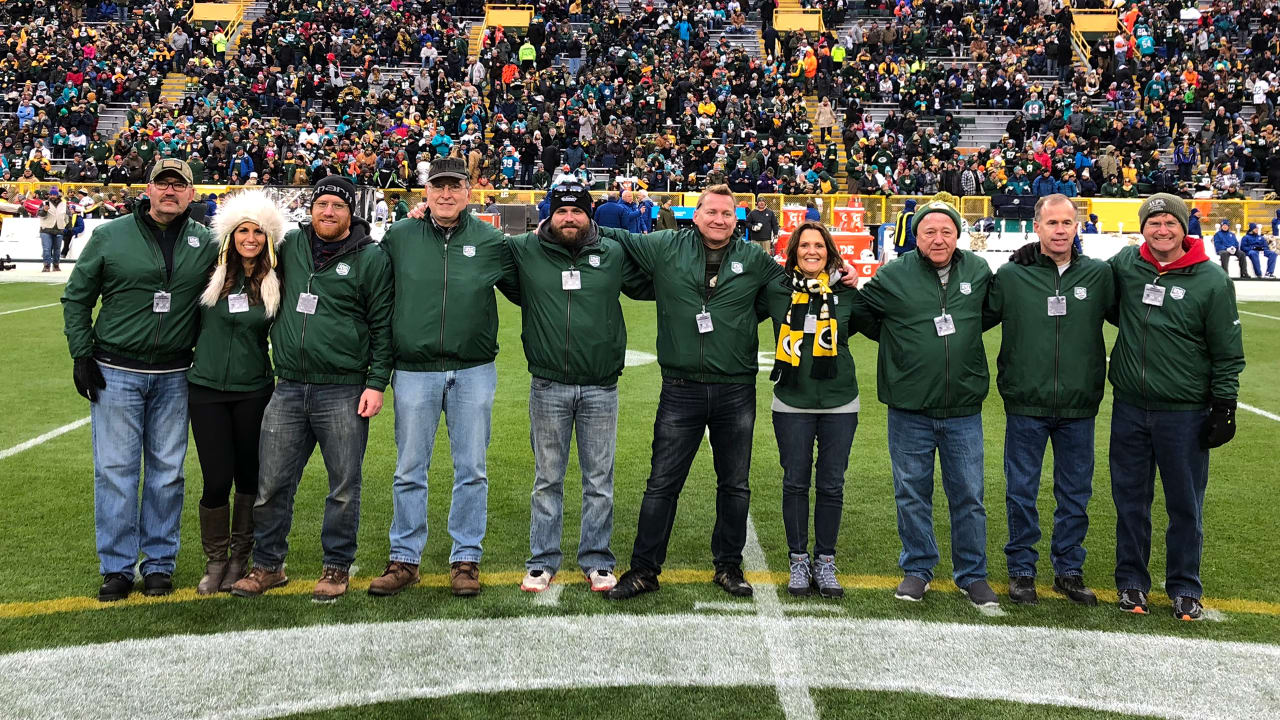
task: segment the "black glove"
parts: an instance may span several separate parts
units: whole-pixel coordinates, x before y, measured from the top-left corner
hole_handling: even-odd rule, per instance
[[[92,357],[74,358],[73,380],[78,393],[91,402],[96,402],[98,397],[98,391],[106,388],[105,380],[96,361]]]
[[[1040,253],[1039,247],[1041,243],[1033,241],[1025,244],[1015,251],[1011,253],[1009,261],[1019,265],[1028,266],[1033,265],[1037,262],[1037,258]]]
[[[1236,430],[1235,418],[1236,400],[1213,398],[1209,415],[1205,421],[1201,433],[1200,442],[1202,449],[1210,449],[1219,447],[1227,443],[1234,437]]]

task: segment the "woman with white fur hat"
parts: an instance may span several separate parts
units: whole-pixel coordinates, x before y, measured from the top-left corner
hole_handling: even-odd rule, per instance
[[[220,243],[219,256],[200,301],[200,328],[193,364],[188,373],[190,420],[204,479],[199,511],[202,545],[207,558],[206,570],[196,589],[200,595],[226,591],[245,574],[254,541],[252,513],[258,486],[258,443],[262,417],[275,385],[267,341],[269,329],[280,303],[280,283],[276,268],[276,251],[284,232],[283,213],[262,191],[248,190],[229,197],[217,213],[213,230]],[[234,484],[234,514],[228,499]]]

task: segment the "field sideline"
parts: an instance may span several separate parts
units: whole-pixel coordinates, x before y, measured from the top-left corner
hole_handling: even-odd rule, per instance
[[[935,524],[943,555],[934,592],[921,605],[893,601],[898,550],[883,406],[875,400],[875,344],[861,337],[852,340],[863,407],[849,467],[837,564],[850,593],[842,601],[796,600],[772,586],[785,585],[786,549],[781,520],[781,481],[769,412],[768,373],[759,375],[747,576],[758,585],[754,601],[734,601],[710,583],[709,535],[715,506],[710,451],[700,452],[681,502],[660,592],[617,605],[590,594],[574,564],[580,491],[573,459],[566,484],[565,565],[552,590],[536,599],[518,590],[528,543],[532,456],[528,439],[528,376],[519,340],[519,311],[500,298],[499,383],[489,455],[490,499],[481,596],[467,602],[448,595],[446,518],[452,467],[443,423],[433,462],[424,583],[396,598],[374,599],[361,591],[386,563],[394,457],[393,396],[371,426],[353,592],[332,606],[314,605],[305,597],[320,572],[318,532],[325,479],[317,454],[298,493],[286,588],[255,601],[193,595],[202,567],[196,513],[201,478],[193,442],[187,457],[187,492],[174,597],[98,604],[87,402],[74,393],[55,284],[4,284],[0,286],[0,362],[6,370],[0,442],[0,558],[0,717],[275,717],[297,713],[309,718],[546,715],[641,718],[674,711],[691,718],[971,717],[1280,717],[1280,580],[1275,569],[1280,547],[1272,484],[1280,426],[1280,303],[1240,303],[1247,367],[1242,376],[1237,438],[1213,453],[1206,502],[1203,577],[1210,622],[1175,622],[1158,587],[1149,617],[1071,605],[1049,591],[1048,540],[1053,503],[1049,467],[1041,490],[1041,605],[982,615],[949,585],[948,524],[941,488],[935,490]],[[653,307],[624,300],[632,361],[621,379],[613,550],[625,570],[647,471],[659,382]],[[984,415],[989,574],[995,587],[1004,590],[1003,413],[994,382],[999,327],[985,335],[993,380]],[[1110,392],[1097,420],[1096,470],[1085,576],[1104,601],[1111,601],[1114,525],[1107,461]],[[1157,492],[1151,575],[1163,577],[1163,505]],[[772,345],[767,324],[760,329],[765,358]]]

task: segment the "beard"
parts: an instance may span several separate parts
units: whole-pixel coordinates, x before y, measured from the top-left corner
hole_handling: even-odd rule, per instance
[[[577,247],[583,245],[588,233],[589,226],[568,225],[561,227],[557,227],[552,224],[548,224],[548,231],[551,238],[555,243],[565,247]]]

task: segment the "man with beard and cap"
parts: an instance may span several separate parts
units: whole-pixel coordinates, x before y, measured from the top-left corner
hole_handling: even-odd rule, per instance
[[[282,277],[279,311],[271,331],[271,346],[278,382],[265,411],[261,425],[259,484],[253,517],[255,539],[253,571],[232,586],[231,593],[252,598],[289,581],[283,572],[295,496],[304,468],[318,443],[325,460],[329,481],[321,533],[324,569],[311,597],[318,602],[333,602],[346,593],[357,546],[362,470],[370,419],[380,412],[392,367],[392,274],[387,254],[370,237],[368,222],[355,216],[355,186],[344,177],[322,177],[313,188],[309,223],[287,233],[277,257]]]
[[[1202,242],[1186,239],[1188,208],[1180,197],[1158,193],[1145,200],[1138,212],[1144,244],[1124,248],[1109,261],[1114,273],[1118,307],[1118,335],[1110,356],[1109,375],[1114,395],[1109,451],[1112,494],[1117,516],[1115,581],[1121,610],[1147,614],[1151,580],[1149,569],[1155,476],[1159,470],[1169,522],[1166,533],[1165,592],[1172,601],[1174,618],[1190,621],[1203,617],[1200,569],[1203,541],[1203,506],[1209,475],[1210,451],[1234,438],[1239,376],[1246,365],[1233,283],[1224,270],[1210,262]]]
[[[454,472],[448,526],[452,544],[449,561],[452,593],[470,597],[480,593],[479,567],[487,521],[488,480],[486,462],[497,377],[496,365],[498,320],[494,286],[514,301],[518,299],[513,258],[502,232],[465,211],[472,191],[465,159],[444,156],[432,162],[427,179],[425,209],[416,209],[389,228],[381,243],[390,258],[397,287],[392,325],[395,349],[393,381],[397,448],[389,561],[383,574],[370,584],[370,595],[391,596],[420,581],[419,566],[427,538],[428,472],[441,414],[447,425]]]
[[[168,158],[157,163],[150,174],[146,198],[139,201],[130,215],[98,226],[78,257],[63,295],[65,330],[74,364],[73,377],[77,391],[90,402],[93,450],[95,529],[102,581],[98,597],[103,602],[125,599],[132,591],[140,554],[145,596],[170,594],[177,555],[184,483],[183,464],[187,446],[188,388],[186,373],[191,364],[198,330],[197,301],[219,249],[208,229],[191,221],[187,213],[194,194],[186,162]],[[95,319],[93,311],[99,298],[104,301]]]
[[[518,269],[524,350],[532,376],[529,405],[535,472],[531,502],[530,556],[521,589],[530,592],[544,591],[560,568],[563,488],[571,440],[576,431],[583,486],[580,536],[577,561],[593,592],[605,592],[615,586],[614,556],[610,548],[613,520],[613,480],[618,404],[617,382],[623,368],[627,335],[618,293],[637,299],[652,299],[651,282],[613,238],[604,236],[590,215],[592,199],[585,185],[564,183],[550,190],[550,216],[535,231],[508,239]]]

